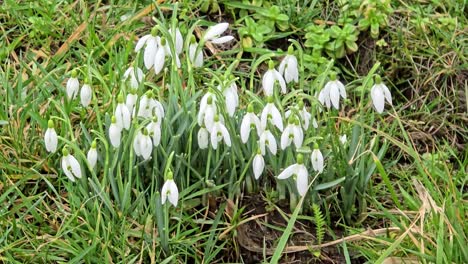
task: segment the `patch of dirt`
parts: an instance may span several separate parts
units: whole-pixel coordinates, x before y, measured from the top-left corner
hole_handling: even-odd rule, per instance
[[[245,263],[259,263],[272,256],[283,233],[288,223],[283,217],[280,210],[289,215],[292,213],[286,208],[269,209],[268,205],[259,194],[251,197],[244,197],[240,206],[244,207],[246,212],[242,218],[251,220],[238,226],[237,231],[236,241],[239,246],[240,252],[242,259]],[[316,232],[315,225],[309,221],[300,221],[298,220],[295,225],[286,247],[285,252],[279,263],[345,263],[344,255],[340,250],[341,246],[331,246],[320,249],[311,249],[311,247],[317,245],[315,234]],[[361,263],[365,260],[355,255],[351,263]],[[332,230],[337,237],[341,237],[344,233],[340,230]],[[334,240],[330,236],[325,235],[324,242]]]

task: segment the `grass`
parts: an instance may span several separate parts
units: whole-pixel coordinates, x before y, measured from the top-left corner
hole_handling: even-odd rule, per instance
[[[4,1],[0,7],[0,100],[0,171],[0,263],[177,263],[260,262],[283,263],[296,261],[318,263],[346,262],[391,263],[468,263],[466,174],[468,166],[467,129],[466,32],[465,2],[452,0],[446,3],[393,1],[391,12],[377,39],[372,39],[367,31],[360,32],[357,52],[333,60],[324,52],[319,55],[304,46],[308,23],[329,25],[362,19],[351,14],[347,18],[338,3],[325,1],[265,1],[252,12],[246,2],[222,1],[138,2],[118,1],[51,1],[28,2]],[[132,152],[133,137],[147,121],[135,122],[132,129],[123,133],[122,146],[116,150],[109,144],[107,132],[119,93],[129,94],[130,88],[121,78],[132,62],[143,67],[143,57],[134,53],[135,42],[158,24],[162,33],[179,24],[187,47],[193,34],[198,41],[211,22],[230,21],[230,32],[239,41],[222,46],[206,45],[204,68],[192,68],[186,56],[181,56],[182,68],[178,69],[167,60],[163,75],[145,69],[146,81],[139,88],[140,95],[150,88],[164,105],[166,116],[162,122],[161,143],[153,152],[151,161],[144,161]],[[253,138],[244,145],[238,136],[241,118],[251,102],[257,114],[266,102],[259,86],[270,59],[278,63],[291,43],[300,63],[300,81],[295,87],[288,85],[288,95],[274,94],[274,101],[283,113],[301,97],[318,120],[320,129],[308,129],[303,148],[264,156],[267,167],[260,180],[253,179],[251,168],[257,145]],[[197,114],[202,96],[210,89],[219,98],[224,97],[215,86],[236,80],[241,104],[234,118],[229,118],[224,107],[220,111],[231,134],[232,146],[201,150],[197,143]],[[307,155],[317,143],[325,157],[326,168],[323,174],[309,173],[309,193],[302,198],[297,194],[294,179],[279,180],[275,177],[286,167],[297,162],[296,153]],[[336,71],[347,87],[348,97],[341,111],[320,111],[316,97],[331,71]],[[394,97],[393,107],[381,115],[376,114],[367,96],[375,74],[382,74]],[[78,69],[81,86],[85,77],[92,83],[94,95],[90,107],[82,107],[78,99],[66,100],[65,84],[73,69]],[[274,26],[261,40],[253,39],[254,47],[244,47],[236,29],[244,27],[246,15]],[[80,162],[84,175],[74,183],[67,179],[60,165],[61,149],[68,147]],[[160,190],[169,171],[173,172],[180,192],[178,206],[161,205]],[[59,138],[59,151],[53,154],[45,152],[43,136],[49,119],[54,121]],[[86,153],[94,139],[98,141],[100,157],[96,169],[90,170],[86,162]],[[269,15],[271,2],[277,5],[282,13],[289,16],[290,24],[284,29],[284,21]],[[200,11],[200,7],[206,2],[219,3],[221,9],[212,13]],[[347,146],[339,143],[341,134],[349,136]]]

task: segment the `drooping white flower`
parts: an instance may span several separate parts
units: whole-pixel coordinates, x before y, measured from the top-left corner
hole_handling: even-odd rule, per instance
[[[253,106],[249,104],[247,111],[247,113],[245,114],[241,123],[240,134],[242,142],[245,143],[247,142],[249,138],[250,132],[252,129],[256,129],[258,135],[260,135],[262,131],[260,120],[253,112]]]
[[[109,138],[111,143],[113,147],[117,148],[120,146],[121,140],[121,133],[122,129],[117,125],[115,116],[112,116],[111,120],[111,124],[109,128]]]
[[[160,144],[161,136],[161,125],[159,120],[158,117],[153,117],[152,121],[146,126],[147,131],[148,129],[149,136],[153,137],[152,138],[153,145],[156,147],[157,146]]]
[[[301,100],[298,105],[299,109],[297,113],[300,119],[302,126],[304,130],[307,130],[310,124],[311,118],[312,120],[312,115],[309,113],[305,107],[303,102]],[[292,112],[293,111],[289,110],[285,112],[285,117],[288,118],[289,118]]]
[[[90,168],[94,168],[97,162],[98,155],[96,147],[96,141],[93,141],[89,150],[87,154],[87,160],[90,167]]]
[[[135,47],[135,52],[139,52],[143,47],[145,47],[144,52],[144,63],[145,67],[149,70],[154,64],[155,58],[156,58],[156,54],[160,47],[159,48],[159,43],[160,39],[157,35],[157,28],[155,27],[151,30],[151,34],[146,35],[139,39]]]
[[[135,113],[134,112],[135,108],[134,107],[138,98],[138,97],[137,93],[135,89],[130,90],[130,93],[127,94],[126,99],[126,104],[127,108],[131,114],[133,117]]]
[[[261,152],[262,155],[264,156],[266,153],[266,147],[268,147],[269,151],[274,155],[276,155],[277,151],[277,143],[275,138],[271,132],[267,129],[261,133],[259,141],[259,145]]]
[[[221,34],[225,31],[226,31],[229,26],[229,23],[220,23],[215,25],[208,28],[203,37],[204,42],[205,41],[211,41],[211,43],[216,44],[222,44],[230,41],[235,38],[234,37],[229,35],[228,36],[220,37]]]
[[[224,141],[226,145],[230,147],[231,145],[231,141],[229,133],[227,129],[223,123],[221,123],[221,122],[218,115],[216,115],[214,119],[215,121],[213,125],[213,127],[210,134],[210,138],[213,149],[215,149],[216,150],[220,141]]]
[[[303,142],[303,137],[304,137],[302,128],[301,128],[297,119],[290,118],[290,120],[288,123],[281,136],[281,147],[283,150],[287,148],[293,142],[297,149],[301,147]]]
[[[144,74],[142,70],[138,67],[136,67],[130,66],[125,72],[123,76],[123,80],[125,81],[129,80],[130,86],[131,88],[136,89],[138,88],[140,83],[142,82],[144,78]]]
[[[343,135],[339,137],[340,143],[344,145],[347,143],[347,136],[348,135],[344,134]]]
[[[262,174],[264,170],[265,164],[263,157],[261,154],[262,153],[257,153],[254,158],[252,163],[254,175],[255,179],[259,179]]]
[[[292,176],[295,177],[297,189],[299,194],[303,196],[307,193],[308,187],[308,172],[304,164],[303,163],[303,158],[302,154],[298,154],[297,160],[296,164],[291,165],[285,169],[278,175],[278,179],[286,179]]]
[[[203,51],[198,48],[198,42],[197,44],[194,36],[192,36],[191,42],[189,46],[189,58],[193,66],[193,67],[198,68],[203,66]]]
[[[381,78],[380,76],[376,76],[375,81],[375,83],[371,89],[371,96],[373,104],[376,110],[379,114],[383,113],[384,109],[385,101],[387,101],[391,106],[392,104],[392,97],[390,91],[387,86],[383,83],[382,84]]]
[[[197,136],[198,142],[198,144],[200,149],[205,149],[208,147],[209,141],[209,133],[207,129],[203,126],[199,129]]]
[[[217,113],[217,108],[215,102],[216,102],[216,98],[215,94],[211,92],[207,92],[202,98],[200,104],[200,109],[197,116],[197,119],[199,126],[203,126],[203,125],[208,129],[206,130],[211,131],[213,127],[214,123],[214,118]]]
[[[283,121],[280,113],[273,102],[273,98],[269,97],[267,100],[268,102],[265,106],[262,112],[261,117],[261,121],[262,129],[266,128],[268,123],[272,123],[275,126],[281,131],[283,131]]]
[[[77,159],[72,155],[71,155],[67,149],[68,148],[64,148],[62,152],[63,154],[62,158],[61,159],[61,165],[64,172],[67,177],[73,182],[75,181],[75,178],[81,178],[82,176],[81,168],[79,163]]]
[[[168,31],[169,33],[175,41],[174,43],[175,45],[175,50],[177,55],[179,55],[183,50],[183,37],[181,33],[179,28],[176,28],[175,33],[175,34],[172,33],[172,29],[169,29]]]
[[[151,118],[155,115],[159,118],[163,118],[165,113],[164,114],[164,109],[161,103],[155,99],[152,97],[154,97],[152,91],[150,90],[141,97],[137,115],[139,117],[147,118]]]
[[[152,140],[148,134],[148,132],[145,127],[145,129],[143,129],[143,133],[140,129],[136,135],[133,142],[133,148],[135,152],[136,155],[139,156],[143,157],[144,160],[148,160],[151,156],[153,148]]]
[[[282,76],[274,67],[274,63],[270,59],[269,64],[269,69],[267,70],[263,76],[262,81],[262,85],[263,91],[266,96],[272,96],[274,92],[274,85],[277,80],[280,85],[282,94],[287,93],[286,84]]]
[[[118,103],[114,114],[116,118],[116,122],[118,126],[122,129],[126,129],[127,131],[130,127],[131,123],[131,115],[129,109],[128,109],[126,104],[124,104],[123,100],[123,96],[121,93],[118,97]]]
[[[234,116],[235,111],[239,104],[239,99],[237,91],[237,86],[233,80],[230,85],[226,88],[222,89],[221,85],[218,85],[218,90],[222,92],[225,98],[225,103],[227,112],[231,117]]]
[[[315,146],[313,151],[312,152],[311,157],[311,161],[314,171],[321,173],[323,172],[324,165],[324,161],[323,156],[321,152],[318,148],[318,146]]]
[[[49,120],[48,123],[48,128],[45,133],[44,136],[44,140],[46,149],[48,152],[55,153],[57,149],[58,141],[58,137],[56,132],[54,128],[54,124],[52,120]]]
[[[71,74],[71,76],[68,80],[66,86],[66,91],[68,99],[70,100],[74,99],[77,95],[79,90],[79,82],[76,76],[77,76],[77,74],[76,70],[73,70]]]
[[[81,104],[85,107],[86,107],[90,104],[92,97],[92,90],[90,85],[86,83],[82,86],[80,93]]]
[[[319,93],[318,99],[322,105],[325,105],[329,110],[331,106],[338,110],[339,108],[339,102],[340,96],[344,99],[346,99],[346,92],[345,87],[340,81],[336,79],[336,73],[332,72],[330,75],[330,80]]]
[[[168,177],[163,186],[161,192],[161,203],[165,205],[166,200],[170,200],[168,201],[175,207],[177,207],[179,192],[177,186],[172,177],[172,173],[170,173],[170,178]]]
[[[293,54],[294,51],[291,45],[288,49],[288,53],[284,58],[280,64],[278,70],[280,74],[284,76],[286,83],[290,83],[291,81],[298,82],[298,64],[297,59]]]

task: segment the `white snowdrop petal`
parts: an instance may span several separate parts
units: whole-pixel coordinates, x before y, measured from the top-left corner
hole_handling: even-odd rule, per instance
[[[68,99],[73,99],[77,96],[79,88],[79,82],[77,78],[74,78],[72,77],[68,79],[66,87],[66,91]]]
[[[335,109],[339,110],[339,106],[340,92],[338,86],[334,83],[330,86],[330,98],[331,102]]]
[[[213,39],[212,38],[211,43],[216,44],[223,44],[228,42],[234,39],[234,37],[229,35],[230,36],[225,36],[218,38]]]
[[[245,143],[247,142],[250,134],[250,129],[251,121],[248,115],[250,113],[247,113],[244,117],[241,123],[240,133],[241,139],[242,142]]]
[[[314,149],[311,155],[311,162],[314,170],[320,172],[318,173],[322,173],[323,171],[324,165],[324,161],[323,156],[319,149]]]
[[[169,202],[175,207],[177,207],[178,202],[179,192],[176,184],[173,180],[169,180],[167,181],[169,186],[168,188],[169,190],[168,198]]]
[[[262,85],[265,96],[269,96],[273,95],[274,89],[274,84],[275,78],[274,80],[274,75],[273,71],[269,70],[264,74],[264,75],[262,79]]]
[[[375,108],[378,113],[382,113],[384,109],[385,100],[384,95],[382,91],[378,86],[374,85],[371,90],[371,97],[373,104]]]
[[[296,183],[298,191],[298,193],[302,196],[303,196],[307,193],[308,187],[308,173],[306,167],[302,164],[298,165],[297,166],[297,172]]]
[[[290,145],[291,141],[290,136],[291,131],[291,127],[288,125],[284,130],[281,136],[281,142],[280,140],[281,149],[283,150]]]
[[[144,46],[147,41],[151,36],[152,35],[146,35],[144,36],[138,40],[138,41],[135,47],[135,52],[137,52]]]
[[[97,162],[98,153],[97,152],[96,148],[90,148],[87,154],[87,159],[88,163],[92,169],[93,168],[94,168]]]
[[[264,161],[263,156],[259,154],[257,154],[254,158],[252,163],[253,165],[253,170],[255,179],[259,179],[263,172],[265,164]]]
[[[280,179],[286,179],[290,177],[296,173],[296,169],[298,165],[296,164],[292,164],[294,165],[291,165],[285,169],[279,174],[277,178]]]
[[[271,132],[269,130],[266,136],[267,141],[268,139],[268,147],[270,151],[273,155],[276,155],[277,151],[277,143],[275,138]]]
[[[160,47],[160,48],[157,49],[154,60],[154,70],[156,74],[159,74],[163,68],[164,66],[166,54],[165,49]]]
[[[217,36],[218,36],[224,32],[225,31],[226,31],[229,26],[229,23],[220,23],[213,26],[209,27],[205,34],[203,38],[206,41],[211,40]]]
[[[49,152],[55,153],[57,149],[58,141],[58,139],[57,134],[54,128],[48,128],[45,133],[44,138],[46,150]]]
[[[281,91],[284,95],[287,91],[286,86],[286,84],[282,76],[278,71],[274,70],[273,69],[274,78],[279,82],[281,89]]]
[[[75,181],[74,177],[70,169],[71,169],[71,167],[68,160],[69,155],[67,156],[63,156],[61,160],[62,169],[67,177],[68,178],[73,182]]]
[[[90,104],[92,97],[92,91],[90,85],[86,84],[85,83],[81,89],[80,94],[81,104],[85,107],[86,107]]]
[[[147,40],[147,44],[145,49],[144,52],[144,64],[146,68],[148,70],[154,65],[156,52],[159,50],[156,38],[152,37]]]
[[[117,148],[120,146],[121,140],[121,129],[114,123],[112,123],[109,128],[109,138],[111,143],[113,147]]]
[[[295,126],[291,129],[293,130],[294,138],[294,143],[296,147],[296,148],[300,148],[302,146],[303,140],[303,133],[302,129],[299,126]]]
[[[68,155],[68,163],[70,167],[72,173],[74,177],[79,178],[83,177],[82,176],[81,167],[79,163],[76,158],[72,155]]]
[[[390,105],[392,105],[392,97],[389,89],[386,85],[382,83],[381,85],[385,98]]]
[[[220,130],[222,134],[223,139],[226,145],[230,147],[231,145],[231,141],[229,133],[227,129],[223,124],[219,124],[220,126]]]
[[[198,143],[200,149],[205,149],[208,147],[209,141],[209,134],[206,128],[200,128],[197,135]]]
[[[337,87],[338,87],[340,96],[344,99],[348,98],[347,97],[345,86],[340,81],[336,80],[335,82]]]
[[[142,135],[139,142],[140,143],[140,147],[141,155],[144,159],[144,160],[148,160],[151,157],[153,146],[151,138],[147,135]]]
[[[281,131],[283,131],[283,123],[281,115],[279,111],[274,104],[269,104],[271,105],[270,112],[272,116],[272,123]]]

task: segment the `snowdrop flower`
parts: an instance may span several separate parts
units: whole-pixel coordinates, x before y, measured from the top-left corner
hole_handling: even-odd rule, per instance
[[[248,141],[250,133],[251,130],[255,128],[257,132],[258,135],[260,135],[262,130],[259,118],[253,113],[253,106],[254,105],[250,104],[247,110],[247,114],[245,114],[241,123],[240,134],[242,143],[246,143]]]
[[[317,145],[315,143],[314,149],[312,152],[311,157],[311,161],[314,171],[321,173],[323,172],[324,165],[324,161],[323,156]]]
[[[75,178],[81,178],[82,176],[81,168],[79,163],[75,157],[69,153],[68,149],[65,146],[62,151],[63,155],[61,159],[61,165],[64,172],[67,177],[73,182],[75,181]]]
[[[140,68],[131,66],[125,72],[123,76],[123,80],[126,81],[129,79],[130,79],[130,87],[134,89],[136,89],[138,88],[140,83],[142,82],[144,78],[144,74],[142,70]]]
[[[146,127],[149,133],[149,136],[151,136],[154,147],[156,147],[160,144],[161,136],[161,129],[160,125],[161,125],[159,120],[158,117],[154,116],[152,120]]]
[[[282,76],[274,67],[274,63],[270,59],[269,64],[269,70],[267,70],[263,76],[262,81],[262,85],[263,91],[266,96],[272,96],[274,92],[274,85],[277,80],[280,85],[281,89],[281,91],[284,95],[287,91],[286,88],[286,84]]]
[[[205,149],[208,147],[209,141],[209,133],[205,126],[202,126],[199,130],[197,135],[198,143],[200,149]]]
[[[86,107],[90,104],[92,97],[92,90],[90,85],[85,81],[85,83],[82,87],[80,93],[81,104],[85,107]]]
[[[255,156],[252,163],[255,180],[256,179],[258,180],[262,174],[264,170],[265,164],[263,156],[261,154],[260,149]]]
[[[161,191],[161,203],[165,205],[166,200],[170,200],[168,201],[175,207],[177,207],[179,192],[176,184],[173,179],[173,175],[171,171],[170,172],[169,170],[167,179],[164,184]]]
[[[210,132],[212,130],[214,123],[214,118],[217,113],[216,100],[215,94],[211,93],[213,92],[207,92],[202,98],[200,104],[200,109],[198,113],[197,119],[199,126],[200,126],[204,125]]]
[[[298,192],[301,196],[305,195],[308,189],[308,172],[304,164],[303,163],[303,158],[302,154],[298,154],[297,159],[297,163],[292,165],[291,165],[285,169],[278,175],[278,179],[286,179],[292,176],[295,178]]]
[[[290,83],[291,81],[298,82],[298,64],[297,59],[293,54],[294,51],[292,45],[288,48],[288,53],[282,61],[279,66],[278,70],[280,74],[284,76],[286,83]]]
[[[216,115],[214,119],[214,124],[210,134],[212,147],[216,150],[220,141],[224,140],[225,144],[230,147],[231,145],[231,141],[229,133],[223,123],[221,123],[218,115]]]
[[[304,136],[298,120],[290,116],[288,124],[284,130],[281,136],[281,147],[284,151],[293,141],[296,147],[296,148],[300,148],[302,145]]]
[[[152,153],[153,145],[150,137],[146,128],[144,128],[142,133],[141,129],[135,137],[133,143],[133,148],[135,152],[136,155],[139,156],[143,157],[144,160],[148,160],[150,157]]]
[[[229,26],[229,23],[220,23],[213,26],[209,27],[205,34],[203,38],[204,41],[211,41],[211,43],[216,44],[222,44],[230,41],[235,38],[234,37],[229,35],[228,36],[220,37],[221,34],[225,31],[226,31]]]
[[[276,155],[277,151],[277,143],[275,138],[271,132],[267,129],[261,133],[259,141],[259,145],[261,152],[262,155],[264,156],[266,153],[266,147],[268,147],[268,148],[271,153],[271,154]]]
[[[283,123],[281,115],[279,111],[276,107],[273,102],[273,97],[268,97],[267,99],[267,103],[264,108],[261,115],[261,121],[262,129],[264,129],[267,127],[267,123],[271,123],[275,126],[281,131],[283,131]]]
[[[375,78],[375,83],[371,89],[371,98],[374,106],[377,112],[380,114],[383,112],[384,108],[385,101],[387,101],[391,106],[392,104],[392,97],[390,91],[386,85],[382,83],[381,78],[378,74]]]
[[[96,141],[94,140],[91,145],[91,147],[88,152],[87,155],[87,159],[89,166],[93,169],[95,166],[97,162],[98,153],[97,152],[96,145]]]
[[[45,133],[44,136],[44,140],[46,149],[48,152],[55,153],[57,149],[58,141],[57,133],[56,132],[54,128],[54,124],[52,120],[49,120],[48,123],[48,128]]]
[[[123,99],[123,95],[119,93],[118,100],[117,98],[118,103],[114,114],[116,118],[116,122],[118,126],[119,126],[121,130],[125,128],[127,131],[130,127],[131,123],[131,115],[129,109],[128,109],[126,104],[124,104]]]
[[[330,75],[330,80],[319,93],[318,99],[322,105],[326,105],[326,106],[329,110],[331,106],[338,110],[339,108],[339,102],[340,96],[344,99],[346,99],[346,92],[345,87],[340,81],[336,79],[336,74],[337,73],[333,72]]]
[[[172,33],[172,29],[169,29],[168,31],[169,33],[175,41],[174,40],[175,47],[175,51],[178,56],[183,50],[183,38],[179,28],[176,28],[175,33],[175,34]]]
[[[117,125],[115,116],[112,116],[111,120],[111,124],[109,128],[109,138],[111,143],[113,147],[117,148],[120,146],[121,140],[121,131],[122,129]]]
[[[235,111],[239,104],[239,99],[237,91],[237,86],[234,81],[228,86],[228,87],[223,90],[221,86],[222,85],[218,85],[218,90],[222,91],[223,94],[225,98],[226,110],[230,117],[234,116]]]
[[[134,116],[134,107],[138,98],[137,93],[135,89],[131,89],[129,94],[127,94],[126,99],[126,104],[127,108],[132,115]]]
[[[159,118],[163,118],[165,114],[164,109],[161,103],[152,97],[154,97],[154,96],[151,90],[144,94],[140,100],[140,102],[137,116],[140,117],[147,118],[151,118],[155,115]]]
[[[151,29],[151,34],[146,35],[139,39],[135,47],[135,52],[139,52],[145,45],[144,54],[144,63],[145,67],[149,70],[154,64],[157,52],[160,50],[159,46],[158,46],[160,38],[156,36],[157,32],[157,28],[153,27],[152,31]]]
[[[299,109],[297,113],[300,119],[302,126],[304,130],[307,130],[310,124],[311,118],[312,120],[312,115],[308,112],[304,106],[304,104],[301,100],[298,104]],[[287,110],[285,114],[285,117],[288,118],[291,116],[292,111],[291,110]],[[313,123],[314,127],[316,126]]]
[[[66,86],[66,91],[68,99],[70,100],[74,99],[77,96],[79,88],[79,82],[77,78],[77,71],[72,69],[71,76],[68,80]]]
[[[341,143],[341,144],[345,145],[347,142],[347,135],[345,134],[341,136],[340,135],[339,139]]]
[[[193,66],[193,67],[198,68],[203,66],[203,51],[198,49],[198,42],[197,44],[194,36],[192,36],[190,45],[189,46],[189,58]]]
[[[318,124],[316,118],[313,118],[312,123],[313,126],[316,130],[318,128]]]

